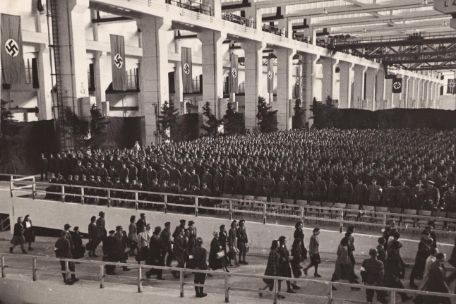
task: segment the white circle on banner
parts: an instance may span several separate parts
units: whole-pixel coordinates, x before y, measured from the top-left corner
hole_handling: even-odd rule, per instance
[[[12,57],[14,57],[18,56],[19,52],[19,46],[17,42],[14,39],[10,38],[5,43],[5,50],[8,55]]]
[[[396,90],[397,90],[401,89],[402,85],[401,82],[397,81],[396,80],[393,84],[393,88]]]
[[[122,68],[124,61],[123,63],[123,59],[122,57],[118,52],[114,57],[114,63],[117,68],[120,69]]]
[[[270,71],[268,71],[267,75],[268,79],[272,79],[273,77],[273,73]]]

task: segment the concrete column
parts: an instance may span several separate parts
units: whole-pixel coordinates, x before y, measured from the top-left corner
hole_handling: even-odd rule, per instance
[[[182,105],[184,100],[183,93],[183,83],[182,72],[181,63],[182,62],[178,61],[175,63],[174,70],[174,102],[175,106],[179,108],[179,112],[180,114],[184,114],[184,106]],[[179,57],[180,59],[180,54]]]
[[[416,108],[422,108],[422,104],[423,90],[423,86],[422,81],[421,79],[417,79],[416,82],[416,89],[417,87],[416,96]]]
[[[373,107],[373,110],[377,110],[382,109],[384,105],[385,95],[385,74],[384,70],[378,70],[377,74],[376,75],[376,84],[375,95],[375,99]]]
[[[257,127],[257,117],[256,119],[258,98],[263,90],[263,60],[262,62],[263,50],[266,44],[252,41],[243,43],[243,47],[245,55],[245,125],[246,129],[252,130]]]
[[[302,63],[302,78],[303,76],[302,85],[302,94],[303,98],[302,103],[302,107],[305,111],[305,122],[308,123],[309,127],[311,126],[310,117],[311,117],[310,112],[310,107],[312,104],[314,96],[314,87],[316,75],[316,65],[319,57],[313,54],[303,54]]]
[[[214,18],[217,19],[221,19],[222,8],[221,1],[222,0],[208,0],[212,8],[212,16],[216,17]]]
[[[400,108],[401,106],[402,92],[400,93],[392,93],[392,101],[391,108]],[[397,75],[398,79],[399,78],[403,77],[401,75]],[[402,80],[403,82],[403,79]],[[403,92],[403,89],[402,90]]]
[[[101,52],[95,52],[93,61],[94,67],[95,88],[96,102],[97,106],[101,109],[101,103],[106,101],[106,92],[105,94],[106,89],[109,85],[109,83],[112,77],[108,68],[102,69],[103,63],[109,61],[104,59],[106,59],[106,55]]]
[[[63,0],[56,1],[57,9],[58,32],[60,60],[60,72],[62,83],[62,101],[63,105],[71,108],[77,114],[79,114],[79,109],[77,99],[89,96],[88,87],[86,48],[85,26],[86,17],[89,11],[89,0]]]
[[[407,108],[408,98],[409,93],[408,90],[409,80],[409,76],[405,76],[403,77],[402,100],[402,108]]]
[[[168,64],[168,43],[167,34],[171,27],[171,22],[162,18],[147,16],[142,16],[137,22],[143,37],[143,56],[141,60],[140,67],[141,90],[139,98],[139,107],[141,112],[145,118],[145,136],[143,144],[148,145],[156,143],[158,138],[157,129],[157,119],[161,106],[165,101],[169,101]]]
[[[408,108],[412,109],[417,107],[416,106],[417,84],[416,78],[412,77],[410,77],[409,80],[409,93]]]
[[[335,67],[337,63],[336,60],[332,59],[333,58],[323,57],[325,58],[320,58],[320,61],[322,65],[323,80],[322,81],[322,103],[323,101],[324,103],[328,96],[332,98],[334,98],[335,85],[334,76],[335,71]]]
[[[202,43],[202,56],[203,60],[202,63],[203,85],[202,104],[209,102],[213,107],[215,115],[219,118],[222,114],[224,109],[218,109],[218,100],[223,97],[223,61],[222,44],[225,37],[224,33],[212,31],[204,31],[197,34]],[[199,108],[201,108],[200,104]]]
[[[435,96],[434,102],[434,106],[433,107],[437,109],[439,108],[440,95],[440,91],[441,85],[438,83],[436,83]]]
[[[377,70],[372,68],[368,68],[365,75],[366,79],[365,78],[366,85],[365,89],[366,89],[366,102],[367,108],[365,109],[372,110],[374,109],[375,91],[375,86],[376,76]]]
[[[429,91],[428,95],[429,97],[429,101],[428,105],[431,109],[432,108],[434,107],[435,91],[435,83],[433,81],[429,81]]]
[[[392,79],[385,79],[385,101],[384,105],[385,105],[383,109],[388,109],[392,108],[393,102],[392,83]]]
[[[351,103],[351,99],[353,78],[353,63],[348,62],[344,62],[340,61],[338,66],[340,71],[340,84],[339,91],[340,89],[339,98],[339,108],[350,108]]]
[[[292,71],[293,67],[292,63],[293,57],[294,52],[290,49],[282,48],[278,48],[275,52],[278,61],[277,74],[277,102],[275,103],[273,108],[278,111],[277,114],[278,126],[279,130],[291,130],[291,125],[290,101],[292,98],[292,92],[293,86]]]
[[[362,109],[363,107],[364,91],[364,82],[366,67],[364,66],[359,65],[355,65],[353,68],[354,73],[354,77],[352,97],[352,107],[355,108]]]
[[[53,118],[52,107],[52,97],[51,66],[49,54],[50,50],[45,44],[39,44],[38,63],[38,75],[40,87],[37,96],[38,106],[39,110],[38,117],[39,120],[48,120]]]

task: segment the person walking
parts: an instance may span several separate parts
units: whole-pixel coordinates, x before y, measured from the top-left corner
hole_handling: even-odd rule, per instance
[[[320,233],[320,227],[319,229],[318,227],[313,229],[313,233],[310,239],[309,246],[309,250],[310,264],[306,267],[303,270],[305,275],[307,276],[308,270],[312,267],[314,267],[315,271],[314,272],[314,277],[319,278],[322,276],[318,273],[318,266],[321,262],[321,260],[319,252],[319,241],[318,237]]]
[[[301,239],[297,238],[295,238],[291,249],[291,258],[290,262],[291,268],[293,275],[294,278],[300,278],[302,275],[302,270],[301,272],[302,266],[301,267],[302,256],[302,252]],[[297,282],[293,282],[292,284],[291,282],[291,287],[296,290],[301,288],[295,283]]]
[[[138,234],[137,225],[135,222],[136,218],[133,214],[130,218],[130,223],[128,229],[128,235],[129,251],[129,255],[131,256],[135,256],[135,253],[138,246]],[[142,233],[145,229],[145,226],[142,230]]]
[[[198,270],[208,270],[207,259],[207,253],[206,249],[202,247],[203,241],[201,237],[198,237],[194,247],[189,258],[190,260],[194,260],[191,263],[193,269]],[[201,285],[205,284],[206,277],[206,273],[194,273],[194,284]],[[196,297],[201,298],[205,297],[208,295],[203,292],[204,288],[203,286],[195,286]]]
[[[70,243],[67,237],[67,231],[61,231],[60,238],[56,241],[55,246],[55,254],[58,259],[72,259],[71,247]],[[71,285],[80,280],[76,278],[75,270],[75,266],[74,262],[68,262],[68,270],[65,261],[59,260],[60,264],[63,278],[65,284]],[[71,278],[67,277],[67,272],[71,272]]]
[[[160,226],[156,226],[154,230],[152,237],[150,238],[149,251],[148,257],[146,260],[146,264],[151,265],[160,266],[164,266],[164,257],[166,253],[166,249],[164,246],[168,244],[163,244],[160,236],[162,231]],[[154,274],[158,275],[157,276],[157,280],[163,280],[162,274],[162,270],[157,270],[151,269],[145,273],[148,279]]]
[[[221,243],[220,242],[219,236],[219,232],[215,231],[213,233],[213,238],[210,245],[209,258],[209,268],[213,270],[222,269],[227,272],[230,272],[227,268],[226,257],[226,253]]]
[[[351,283],[358,283],[356,276],[353,269],[353,265],[349,256],[349,249],[348,251],[349,241],[346,235],[341,241],[338,247],[337,252],[337,257],[335,265],[335,270],[330,281],[334,282],[343,279],[347,280]],[[332,289],[337,290],[333,285]],[[354,287],[352,290],[356,290]]]
[[[150,224],[147,224],[145,229],[146,230],[138,234],[138,245],[137,249],[136,260],[139,264],[143,261],[146,261],[148,254],[149,247],[151,236],[150,232],[151,228]]]
[[[289,252],[286,246],[286,238],[285,236],[281,236],[280,238],[279,236],[279,246],[278,250],[279,254],[279,259],[278,270],[279,276],[292,278],[292,273],[290,265],[289,254]],[[295,292],[291,286],[291,280],[286,280],[287,286],[287,293],[295,293]]]
[[[445,269],[444,264],[446,259],[445,254],[439,252],[436,256],[436,261],[432,265],[429,272],[429,278],[424,289],[425,291],[443,293],[450,293],[450,292],[445,275]],[[447,297],[431,296],[423,296],[424,300],[424,303],[441,304],[451,304],[451,300]]]
[[[277,240],[273,240],[271,245],[266,268],[264,275],[267,276],[279,276],[279,262],[280,256],[278,250],[279,246],[279,242]],[[262,288],[260,288],[259,295],[261,297],[263,296],[262,291],[269,289],[269,291],[272,291],[274,287],[274,280],[269,278],[264,278],[263,280],[266,285]],[[278,288],[278,298],[283,299],[284,297],[280,293],[281,289],[281,285],[279,283]]]
[[[14,225],[13,232],[13,237],[11,241],[10,242],[12,246],[10,248],[8,252],[13,253],[14,248],[18,245],[21,247],[22,253],[26,254],[27,252],[24,247],[25,239],[25,235],[24,237],[25,230],[24,226],[22,222],[22,217],[18,217],[16,224]]]
[[[231,222],[231,227],[228,234],[228,240],[229,254],[230,266],[233,266],[230,260],[234,260],[234,266],[239,266],[238,259],[237,261],[237,256],[239,252],[239,250],[237,247],[237,221],[235,220]]]
[[[90,222],[88,226],[88,236],[89,240],[87,244],[86,243],[86,248],[88,252],[89,257],[98,257],[95,253],[96,246],[99,244],[98,237],[96,221],[96,217],[92,215]]]
[[[237,230],[237,247],[239,250],[239,264],[242,264],[247,265],[246,256],[248,249],[248,239],[245,225],[245,221],[246,220],[242,219],[239,222],[239,226]]]
[[[28,250],[31,251],[33,250],[32,245],[35,241],[35,234],[33,228],[32,222],[29,215],[26,215],[23,220],[24,232],[25,241],[28,245]]]
[[[361,277],[364,284],[368,286],[382,286],[384,274],[384,267],[383,263],[376,258],[378,254],[376,249],[370,249],[369,254],[370,258],[363,261],[361,268]],[[367,288],[366,291],[366,298],[368,303],[372,304],[373,299],[375,291],[376,290]],[[377,300],[383,304],[387,303],[384,292],[377,290]]]
[[[397,239],[398,237],[396,233],[395,240],[391,241],[387,251],[387,256],[386,261],[384,266],[385,270],[384,281],[384,286],[393,288],[404,289],[404,286],[401,280],[404,278],[405,272],[405,265],[400,255],[399,251],[402,245]],[[405,302],[411,299],[406,293],[402,292],[398,294],[401,296],[402,302]]]

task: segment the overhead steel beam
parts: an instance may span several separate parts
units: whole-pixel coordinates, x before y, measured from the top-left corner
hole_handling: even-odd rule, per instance
[[[422,45],[431,44],[452,43],[456,42],[456,34],[451,36],[446,36],[431,38],[412,39],[408,39],[386,40],[378,39],[374,41],[360,41],[358,42],[354,41],[340,42],[336,42],[332,48],[337,51],[340,51],[350,49],[370,48],[379,47],[390,47],[403,46]]]

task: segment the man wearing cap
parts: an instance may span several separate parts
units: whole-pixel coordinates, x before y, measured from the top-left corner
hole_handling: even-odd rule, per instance
[[[363,281],[365,285],[372,286],[381,286],[383,281],[384,273],[384,266],[382,262],[377,259],[377,249],[370,249],[369,254],[370,258],[363,261],[361,268],[361,276]],[[366,297],[368,303],[372,303],[375,291],[376,290],[370,289],[366,289]],[[387,303],[384,292],[382,291],[377,291],[377,300],[383,304]]]
[[[72,252],[70,243],[67,237],[67,232],[62,230],[60,238],[56,241],[54,250],[57,258],[62,259],[72,259]],[[66,269],[66,265],[65,261],[60,261],[62,276],[65,284],[70,285],[74,284],[77,280],[75,273],[75,266],[74,262],[68,262],[68,269]],[[71,271],[71,280],[67,275],[66,271]]]
[[[193,248],[195,244],[197,236],[197,229],[195,225],[194,226],[194,221],[189,221],[188,224],[187,231],[186,229],[186,234],[188,241],[188,251],[190,252]]]
[[[242,219],[239,222],[239,226],[237,230],[237,246],[239,250],[239,263],[242,264],[246,265],[248,264],[246,261],[247,247],[248,239],[245,225],[245,221],[246,220]]]
[[[144,232],[147,224],[146,220],[145,213],[141,213],[140,216],[140,217],[136,223],[136,229],[138,234]]]
[[[161,233],[161,227],[157,226],[154,231],[150,239],[148,257],[146,257],[146,264],[151,265],[160,266],[164,266],[164,254],[167,251],[163,248],[163,244],[160,237]],[[158,280],[163,280],[162,274],[162,270],[155,270],[151,269],[145,273],[148,279],[153,275],[151,274],[156,274]]]
[[[173,238],[175,238],[179,235],[181,231],[185,231],[185,228],[186,220],[182,219],[180,221],[180,225],[176,227],[172,235]]]
[[[160,237],[163,259],[166,255],[166,266],[170,266],[173,259],[172,246],[171,235],[170,226],[170,222],[166,222],[165,224],[165,228],[161,231]]]
[[[191,252],[189,259],[194,269],[199,270],[208,270],[207,259],[207,250],[202,247],[203,241],[201,237],[198,237],[196,240],[195,246]],[[206,274],[202,273],[194,273],[194,283],[200,285],[204,285],[206,278]],[[203,291],[204,287],[200,286],[195,286],[196,297],[200,298],[208,296]]]

